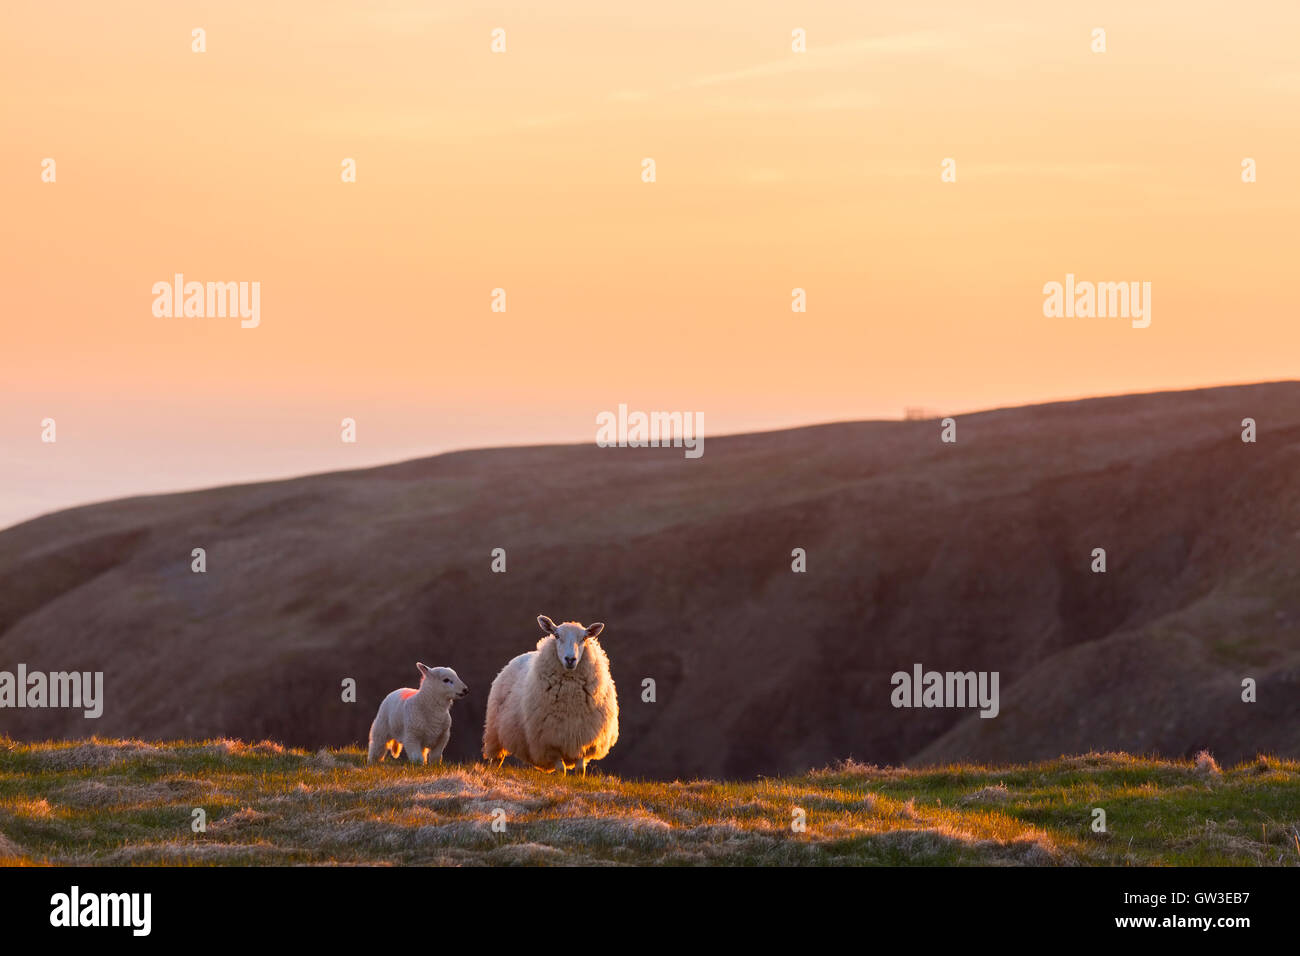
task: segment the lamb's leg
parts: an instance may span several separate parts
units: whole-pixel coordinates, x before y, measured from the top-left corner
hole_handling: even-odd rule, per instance
[[[555,770],[563,776],[567,774],[567,769],[564,762],[563,757],[558,757],[555,766]]]
[[[411,763],[425,764],[427,762],[426,757],[426,750],[417,742],[409,740],[402,742]]]
[[[441,765],[444,750],[449,740],[450,733],[449,729],[443,733],[429,751],[429,760]]]
[[[587,762],[588,762],[586,758],[579,758],[575,767],[580,770],[582,776],[585,777],[586,773]]]
[[[402,742],[394,739],[387,742],[387,750],[392,759],[397,760],[401,757],[403,746]]]

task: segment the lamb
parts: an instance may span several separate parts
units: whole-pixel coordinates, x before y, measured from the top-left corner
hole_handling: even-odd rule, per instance
[[[387,754],[398,760],[404,749],[411,763],[427,764],[431,757],[440,764],[443,751],[449,739],[451,726],[450,708],[453,701],[468,695],[468,688],[453,669],[445,667],[429,667],[418,661],[416,665],[422,676],[419,689],[402,688],[391,692],[381,703],[370,730],[368,762],[382,761]]]
[[[509,754],[543,771],[567,773],[569,768],[579,768],[585,777],[587,763],[605,757],[618,737],[618,708],[615,687],[610,675],[608,658],[596,639],[605,626],[600,622],[587,627],[575,621],[557,626],[544,614],[536,619],[546,635],[537,642],[536,650],[517,656],[505,665],[494,680],[489,693],[483,743],[483,759],[501,764]]]

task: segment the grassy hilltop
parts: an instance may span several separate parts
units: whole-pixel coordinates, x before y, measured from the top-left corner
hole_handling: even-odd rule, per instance
[[[562,778],[523,769],[488,770],[482,765],[366,765],[359,749],[297,751],[273,743],[93,741],[27,744],[0,737],[0,862],[26,864],[724,864],[1299,865],[1300,861],[1300,762],[1263,758],[1231,768],[1096,753],[1015,767],[952,766],[920,769],[874,768],[850,763],[801,776],[740,782],[623,780],[600,774]],[[1109,833],[1094,833],[1089,826],[1095,806],[1106,809]],[[191,832],[193,809],[206,811],[207,832]],[[796,806],[806,812],[806,831],[790,827]],[[505,833],[492,832],[496,810],[504,810]]]

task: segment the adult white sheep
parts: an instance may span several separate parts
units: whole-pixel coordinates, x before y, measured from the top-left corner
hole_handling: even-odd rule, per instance
[[[607,658],[596,638],[604,628],[603,622],[585,626],[577,621],[556,625],[544,614],[536,619],[546,635],[538,641],[536,650],[515,657],[505,665],[493,681],[488,698],[483,747],[484,760],[503,762],[509,754],[546,772],[580,769],[585,776],[587,763],[605,757],[618,737],[618,704]]]
[[[368,756],[368,762],[382,761],[386,753],[398,760],[404,748],[409,761],[417,763],[441,762],[443,751],[449,739],[451,726],[450,708],[453,701],[467,695],[468,688],[453,669],[444,667],[431,668],[422,663],[416,662],[422,677],[419,689],[403,688],[392,691],[381,703],[370,730]]]

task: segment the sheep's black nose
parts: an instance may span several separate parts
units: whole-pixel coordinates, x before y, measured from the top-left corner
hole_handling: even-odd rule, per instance
[[[573,667],[577,659],[573,657],[566,657],[565,660],[566,666]]]

